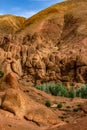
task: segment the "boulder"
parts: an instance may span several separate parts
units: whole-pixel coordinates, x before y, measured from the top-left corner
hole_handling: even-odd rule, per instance
[[[8,73],[3,79],[2,81],[1,79],[0,86],[0,91],[4,91],[10,88],[17,89],[19,88],[19,84],[17,78],[14,74],[15,73]]]

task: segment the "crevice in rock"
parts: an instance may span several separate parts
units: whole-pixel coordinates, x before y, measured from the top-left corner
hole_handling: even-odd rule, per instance
[[[34,123],[38,126],[40,127],[40,124],[37,122],[33,120],[29,120],[25,115],[24,118],[25,120],[30,121]]]

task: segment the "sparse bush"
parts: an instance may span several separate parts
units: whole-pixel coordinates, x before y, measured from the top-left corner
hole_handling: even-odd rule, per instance
[[[72,108],[70,106],[66,106],[67,109]]]
[[[48,107],[52,106],[51,105],[50,101],[46,101],[45,105]]]
[[[58,103],[57,108],[62,108],[62,103],[60,103],[62,102]]]
[[[1,79],[4,75],[4,72],[0,71],[0,77]]]

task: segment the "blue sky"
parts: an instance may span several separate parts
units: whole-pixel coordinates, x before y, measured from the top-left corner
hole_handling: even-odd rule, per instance
[[[7,14],[11,14],[23,16],[28,18],[29,17],[33,15],[41,10],[46,8],[56,3],[63,1],[64,0],[0,0],[0,15]]]

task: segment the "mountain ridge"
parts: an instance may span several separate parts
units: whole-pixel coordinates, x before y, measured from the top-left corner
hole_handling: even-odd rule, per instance
[[[86,41],[87,31],[86,26],[87,24],[86,19],[87,10],[86,8],[87,2],[86,0],[82,1],[82,0],[75,1],[72,0],[64,2],[57,4],[56,4],[40,12],[28,19],[22,18],[24,17],[20,17],[9,15],[2,16],[0,17],[1,27],[1,43],[0,47],[8,54],[9,51],[11,54],[11,59],[14,59],[15,63],[14,64],[20,64],[15,68],[13,67],[17,65],[13,65],[13,61],[11,61],[11,67],[12,71],[18,75],[19,77],[19,75],[23,76],[25,81],[28,81],[34,84],[42,83],[47,82],[60,82],[69,83],[67,82],[73,83],[71,82],[80,83],[86,83],[86,76],[85,78],[86,69],[83,73],[83,70],[87,68],[82,65],[86,65],[86,61],[82,60],[87,57],[83,56],[83,52],[86,55],[85,49],[86,47]],[[82,52],[80,58],[79,56],[80,52]],[[80,69],[79,64],[82,64],[81,68]],[[13,47],[15,52],[13,55]],[[19,69],[20,71],[16,70]],[[7,34],[6,32],[7,29]]]

